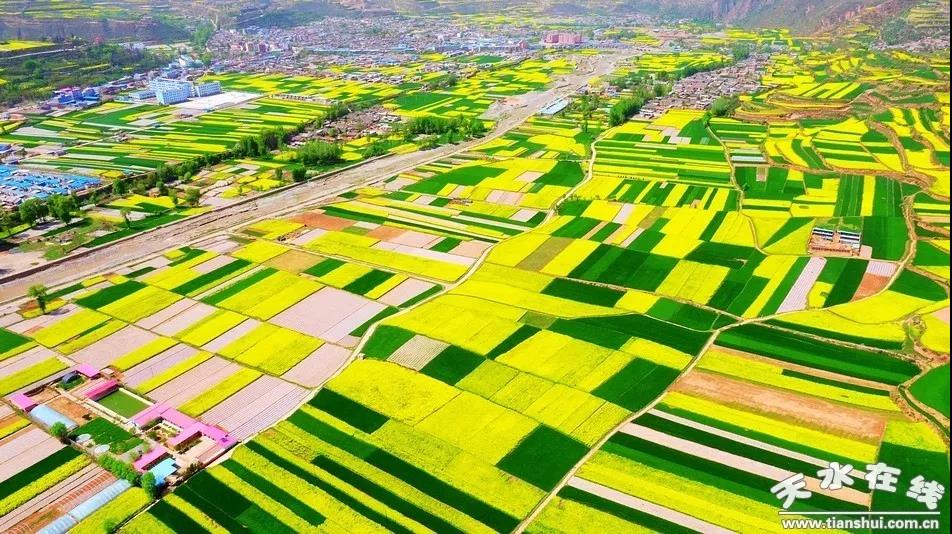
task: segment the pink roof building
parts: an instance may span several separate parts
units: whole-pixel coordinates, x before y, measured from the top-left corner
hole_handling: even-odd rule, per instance
[[[140,428],[148,426],[152,423],[160,420],[163,412],[170,408],[167,404],[157,403],[146,408],[132,417],[131,420],[133,424]]]
[[[170,408],[162,413],[162,419],[182,429],[189,427],[198,422],[195,419],[190,417],[175,409]]]
[[[202,434],[215,441],[218,445],[224,449],[229,449],[237,444],[237,440],[225,431],[217,427],[208,425],[203,423]]]
[[[8,400],[17,408],[27,413],[37,406],[37,403],[28,396],[23,393],[16,393],[8,397]]]
[[[196,423],[196,420],[171,407],[171,406],[165,403],[157,403],[133,416],[132,421],[136,426],[143,427],[160,420],[165,421],[182,429],[186,428]]]
[[[101,375],[101,370],[89,364],[85,363],[82,363],[75,366],[74,370],[87,378],[95,378]]]
[[[179,428],[180,432],[174,437],[168,440],[168,445],[174,448],[181,446],[198,437],[203,436],[212,440],[223,449],[228,449],[237,444],[237,440],[221,429],[207,424],[188,416],[166,404],[160,403],[147,408],[134,416],[131,420],[137,427],[142,428],[159,421],[165,421]]]
[[[174,448],[186,443],[201,436],[207,437],[212,440],[220,447],[227,450],[237,444],[237,440],[221,429],[201,422],[195,422],[194,424],[184,429],[167,443]]]
[[[85,395],[88,398],[95,401],[100,399],[111,393],[115,392],[119,388],[119,384],[117,380],[111,379],[96,385],[86,390]]]
[[[168,450],[163,447],[158,447],[143,455],[133,463],[133,467],[140,472],[144,472],[157,463],[170,455]]]
[[[185,428],[175,436],[168,440],[168,444],[175,449],[184,444],[202,435],[201,429],[202,423],[197,422]]]

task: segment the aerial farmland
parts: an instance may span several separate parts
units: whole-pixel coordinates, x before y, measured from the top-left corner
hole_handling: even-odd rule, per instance
[[[143,63],[175,49],[169,65],[95,87],[55,92],[52,100],[9,103],[0,123],[0,199],[4,200],[0,277],[0,531],[21,533],[336,532],[731,532],[939,530],[949,529],[949,46],[947,2],[912,2],[898,13],[871,9],[807,27],[780,11],[772,25],[686,12],[678,17],[612,11],[614,2],[585,2],[586,14],[564,14],[546,3],[503,2],[512,12],[443,2],[340,3],[316,16],[308,3],[238,11],[211,1],[218,25],[192,21],[179,4],[95,5],[96,12],[151,15],[193,37],[139,49]],[[112,46],[51,38],[0,43],[0,59],[62,62],[83,46]],[[39,21],[20,6],[3,9]]]

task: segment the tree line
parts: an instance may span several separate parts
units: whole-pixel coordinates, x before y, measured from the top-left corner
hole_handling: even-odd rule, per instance
[[[618,100],[609,110],[609,126],[617,126],[624,123],[631,117],[639,113],[646,102],[652,98],[658,98],[664,96],[671,90],[671,85],[664,83],[654,83],[653,85],[641,84],[632,89],[631,94]]]
[[[32,227],[38,221],[50,216],[65,223],[72,221],[73,213],[79,209],[80,202],[75,195],[53,195],[45,199],[35,198],[26,199],[14,210],[3,210],[0,214],[0,226],[8,237],[13,229],[23,224],[27,224]]]
[[[714,100],[709,108],[707,115],[710,117],[726,117],[731,116],[741,103],[737,96],[729,96],[723,95]]]
[[[264,129],[258,133],[240,138],[231,149],[222,152],[199,155],[175,165],[159,164],[154,170],[135,177],[114,179],[112,183],[111,194],[119,198],[131,192],[144,195],[155,188],[160,195],[169,195],[169,185],[179,181],[187,183],[202,169],[232,158],[244,158],[271,159],[273,151],[285,148],[292,137],[315,125],[340,118],[355,110],[375,105],[375,100],[351,104],[336,103],[317,119],[289,128],[280,126]],[[22,202],[15,210],[0,210],[0,226],[8,237],[13,229],[23,224],[32,226],[48,217],[68,223],[83,203],[97,204],[103,201],[104,192],[100,191],[81,198],[76,195],[54,195],[46,199],[33,198]],[[438,145],[441,140],[482,136],[488,131],[483,121],[476,118],[425,116],[411,119],[396,129],[408,142],[422,135],[427,137],[420,144],[425,148]],[[339,143],[314,140],[306,143],[293,152],[290,160],[299,164],[291,167],[290,178],[297,183],[307,180],[307,168],[333,165],[343,162],[343,146]],[[390,145],[386,141],[378,139],[367,145],[363,154],[366,158],[385,154]],[[200,193],[198,188],[185,188],[183,201],[187,206],[199,205]],[[172,195],[173,202],[179,203],[178,196]]]

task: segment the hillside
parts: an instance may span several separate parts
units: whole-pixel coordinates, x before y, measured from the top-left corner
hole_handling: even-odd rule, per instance
[[[794,2],[787,0],[624,0],[620,1],[586,0],[567,2],[560,0],[527,1],[521,0],[337,0],[342,6],[361,11],[381,11],[408,14],[439,13],[499,13],[505,8],[536,11],[547,14],[567,14],[577,12],[616,14],[638,12],[670,18],[696,18],[751,27],[771,27],[784,26],[803,33],[811,33],[833,28],[858,18],[868,18],[876,22],[878,12],[890,16],[906,14],[916,4],[943,5],[948,14],[948,1],[917,2],[913,0],[802,0]]]
[[[845,25],[860,23],[873,27],[902,40],[912,39],[941,30],[948,25],[949,0],[580,0],[576,1],[556,0],[259,0],[183,2],[179,0],[132,0],[125,2],[110,0],[7,0],[0,3],[0,38],[31,38],[77,36],[85,38],[127,39],[132,37],[166,40],[183,38],[180,26],[194,24],[197,12],[224,26],[290,26],[309,22],[324,16],[355,14],[366,15],[396,13],[408,15],[470,13],[538,13],[553,16],[594,14],[617,15],[640,13],[671,19],[700,19],[747,27],[786,27],[798,33],[831,32]]]

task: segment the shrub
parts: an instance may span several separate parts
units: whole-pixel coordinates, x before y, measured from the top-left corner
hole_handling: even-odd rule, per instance
[[[60,422],[55,422],[50,428],[50,433],[59,440],[64,443],[68,443],[68,430],[64,423]]]
[[[157,494],[156,479],[155,475],[150,471],[146,471],[140,478],[140,484],[142,488],[146,493],[150,500],[154,500]]]
[[[98,463],[105,469],[109,471],[118,478],[126,480],[134,485],[139,477],[137,471],[129,464],[112,456],[105,454],[98,458]]]

